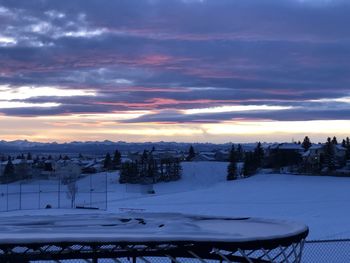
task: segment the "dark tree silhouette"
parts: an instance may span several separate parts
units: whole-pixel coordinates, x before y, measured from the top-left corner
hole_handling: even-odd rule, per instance
[[[337,140],[338,139],[334,136],[331,142],[333,143],[331,144],[337,145],[338,144]]]
[[[330,137],[328,137],[327,140],[325,147],[325,152],[324,161],[328,169],[328,170],[333,171],[335,168],[335,161],[334,144]],[[333,140],[335,138],[334,136]]]
[[[262,162],[264,157],[264,151],[260,142],[259,141],[254,151],[254,159],[256,167],[257,168],[262,166]]]
[[[346,148],[346,142],[344,138],[342,141],[341,147],[342,146],[344,148]]]
[[[113,161],[112,160],[113,166],[113,168],[116,169],[120,167],[121,163],[121,154],[117,149],[114,154]]]
[[[195,156],[195,152],[193,146],[191,145],[189,149],[189,153],[186,159],[188,161],[192,161]]]
[[[350,158],[350,140],[348,136],[346,139],[346,148],[345,146],[346,150],[346,159],[349,160]]]
[[[244,152],[242,147],[241,144],[238,144],[236,153],[237,161],[243,161],[244,157]]]
[[[308,149],[312,146],[312,144],[308,136],[306,136],[303,141],[302,146],[303,147],[305,152],[309,150]]]
[[[5,167],[4,172],[4,176],[9,177],[14,176],[15,172],[15,168],[13,164],[10,155],[8,158],[8,161]]]
[[[234,145],[232,145],[230,152],[229,160],[229,164],[227,168],[227,180],[235,180],[237,177],[237,153],[236,153]]]
[[[255,173],[256,171],[255,154],[251,152],[246,152],[245,154],[243,170],[243,175],[246,177],[251,175]]]
[[[103,167],[108,170],[110,170],[112,167],[112,161],[111,157],[109,153],[107,153],[105,157],[104,164],[104,166]]]

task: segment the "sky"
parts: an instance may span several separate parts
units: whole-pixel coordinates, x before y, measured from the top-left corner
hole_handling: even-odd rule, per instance
[[[12,140],[23,139],[46,142],[90,141],[103,140],[138,142],[146,141],[223,142],[285,141],[300,140],[307,135],[314,141],[325,141],[328,136],[343,138],[350,135],[350,2],[346,0],[100,0],[18,0],[14,1],[0,0],[0,140]]]

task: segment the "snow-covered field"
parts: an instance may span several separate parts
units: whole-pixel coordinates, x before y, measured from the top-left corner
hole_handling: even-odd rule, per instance
[[[350,201],[350,178],[345,178],[321,176],[307,176],[272,174],[261,174],[245,179],[233,181],[226,181],[226,163],[206,162],[194,162],[190,163],[183,163],[183,176],[181,180],[174,182],[162,183],[154,185],[155,194],[145,194],[140,192],[130,191],[129,186],[118,184],[118,173],[108,173],[108,211],[93,211],[94,213],[120,213],[126,211],[149,212],[176,212],[217,216],[248,217],[257,217],[288,220],[304,223],[310,227],[310,233],[308,239],[327,239],[350,238],[349,212],[348,208]],[[83,213],[91,213],[92,211],[70,210],[43,209],[38,211],[30,210],[7,212],[1,212],[0,216],[40,214]],[[93,185],[98,186],[100,177],[101,189],[106,180],[104,174],[93,175]],[[86,187],[91,181],[90,176],[81,179],[78,185],[80,189]],[[68,202],[65,194],[60,202]],[[83,202],[90,202],[87,194]],[[45,198],[41,202],[45,205]],[[77,200],[82,197],[77,196]]]
[[[175,182],[161,183],[154,185],[155,194],[146,194],[138,190],[136,186],[119,185],[117,172],[107,174],[103,173],[89,176],[81,179],[77,184],[80,189],[89,189],[91,184],[95,189],[102,188],[107,184],[108,210],[48,209],[20,210],[0,213],[0,226],[4,227],[8,221],[19,216],[32,216],[33,221],[37,215],[41,221],[47,215],[67,215],[78,220],[99,214],[102,218],[105,213],[107,218],[110,214],[130,212],[144,213],[155,212],[175,212],[213,216],[248,217],[254,217],[286,220],[299,222],[308,225],[310,229],[309,240],[324,239],[338,239],[350,237],[350,225],[349,221],[350,213],[348,209],[350,201],[350,178],[272,174],[259,174],[249,178],[232,181],[226,181],[226,173],[227,163],[205,162],[182,163],[183,175],[181,180]],[[341,244],[346,247],[340,251],[336,244],[308,244],[305,250],[306,262],[348,262],[347,243]],[[56,183],[51,181],[40,181],[42,189],[49,185],[53,193],[42,195],[40,203],[42,208],[48,201],[52,204],[57,203]],[[90,195],[86,194],[77,197],[77,202],[89,204]],[[28,204],[39,202],[33,197],[25,194],[25,200]],[[34,181],[22,187],[34,190],[38,182]],[[61,197],[61,202],[69,206],[69,200],[67,195],[63,193]],[[333,249],[339,260],[333,261]],[[5,195],[0,197],[3,207]],[[9,187],[15,191],[16,183]],[[6,189],[0,189],[2,193]],[[96,196],[92,201],[96,202]]]
[[[349,221],[350,213],[348,209],[350,202],[350,178],[345,178],[321,176],[308,176],[273,174],[261,174],[245,179],[234,181],[225,181],[227,163],[202,162],[192,163],[183,163],[183,179],[176,182],[158,184],[154,186],[156,195],[131,194],[125,193],[125,185],[109,184],[109,198],[108,211],[113,212],[119,212],[120,208],[143,209],[148,212],[166,212],[166,211],[208,215],[215,215],[239,217],[258,217],[278,219],[284,219],[306,223],[310,229],[309,239],[333,239],[350,237],[350,225]]]

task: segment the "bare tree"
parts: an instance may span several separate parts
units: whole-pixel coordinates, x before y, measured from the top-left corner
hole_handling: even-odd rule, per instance
[[[68,192],[67,190],[67,195],[70,200],[71,200],[71,208],[74,208],[76,196],[78,189],[78,187],[76,183],[76,180],[73,180],[69,182],[67,186]]]

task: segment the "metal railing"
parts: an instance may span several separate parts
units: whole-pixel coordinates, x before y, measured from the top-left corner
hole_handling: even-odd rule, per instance
[[[304,249],[302,258],[302,262],[309,263],[346,263],[350,262],[350,239],[335,239],[333,240],[310,240],[306,241],[304,245]],[[130,262],[156,262],[154,263],[172,262],[169,258],[153,257],[145,257],[141,259],[139,258],[134,259],[131,257],[124,257],[126,258],[111,259],[101,258],[93,262],[104,263],[121,262],[125,263]],[[92,262],[94,261],[83,259],[65,259],[67,260],[53,261],[30,261],[36,263],[49,263],[53,262],[68,263],[73,263]],[[197,262],[202,262],[204,261],[194,258],[177,258],[176,261],[179,262],[188,262],[192,263]],[[206,260],[203,262],[224,262],[219,260]]]

